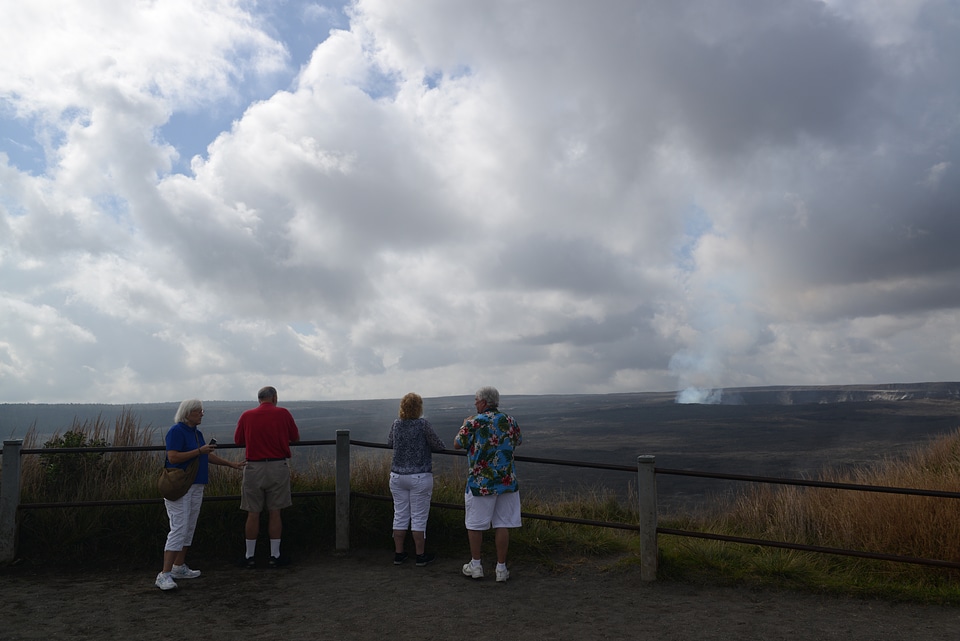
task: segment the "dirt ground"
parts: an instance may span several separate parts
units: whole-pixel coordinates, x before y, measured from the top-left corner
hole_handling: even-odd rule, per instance
[[[672,582],[641,583],[638,570],[610,570],[590,565],[572,565],[560,571],[519,563],[512,564],[509,583],[494,582],[492,560],[485,560],[487,578],[475,581],[459,574],[464,558],[442,558],[420,569],[411,562],[394,567],[391,551],[360,551],[301,559],[282,569],[245,570],[226,565],[192,563],[204,573],[196,580],[180,580],[180,589],[163,592],[152,585],[157,569],[108,566],[82,572],[22,566],[0,569],[0,638],[6,641],[78,639],[188,639],[192,641],[265,639],[304,640],[441,640],[491,637],[512,640],[615,639],[642,638],[668,640],[820,640],[873,641],[892,639],[956,640],[960,631],[960,608],[928,606],[770,590],[703,586]]]

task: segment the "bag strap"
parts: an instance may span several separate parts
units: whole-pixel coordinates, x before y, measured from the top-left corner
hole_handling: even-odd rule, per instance
[[[198,470],[200,456],[202,456],[202,452],[200,454],[189,462],[187,466],[184,471],[192,478],[194,478]],[[196,437],[198,448],[198,452],[201,445],[200,441],[199,432],[197,432]]]

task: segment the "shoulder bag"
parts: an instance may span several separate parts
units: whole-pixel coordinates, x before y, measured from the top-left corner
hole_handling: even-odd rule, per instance
[[[196,477],[199,465],[200,456],[199,455],[190,462],[185,470],[177,467],[169,468],[164,466],[161,470],[160,475],[157,482],[157,486],[163,498],[173,501],[180,499],[186,494]]]

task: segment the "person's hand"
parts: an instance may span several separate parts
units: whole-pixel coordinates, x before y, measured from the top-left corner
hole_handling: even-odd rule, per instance
[[[200,454],[210,454],[216,450],[216,444],[205,444],[199,448]]]
[[[236,462],[232,463],[231,467],[238,470],[242,470],[246,465],[246,461],[241,461],[243,462]]]

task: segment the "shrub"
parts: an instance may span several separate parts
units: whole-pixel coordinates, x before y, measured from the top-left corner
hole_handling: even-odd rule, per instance
[[[46,483],[56,486],[76,486],[82,483],[85,477],[91,473],[96,473],[103,462],[103,452],[92,452],[90,453],[45,453],[40,455],[40,463],[44,473]],[[44,443],[42,449],[83,448],[91,448],[108,447],[109,443],[101,438],[90,438],[86,432],[81,429],[70,429],[61,436],[55,436]]]

